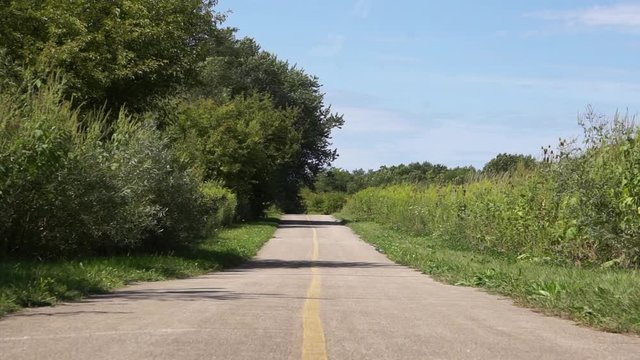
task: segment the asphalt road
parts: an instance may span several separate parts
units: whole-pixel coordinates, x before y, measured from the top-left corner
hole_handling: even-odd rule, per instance
[[[261,251],[258,257],[241,268],[190,279],[139,284],[127,287],[112,294],[92,297],[80,302],[62,304],[54,307],[25,310],[0,320],[0,359],[346,359],[640,359],[640,337],[604,333],[576,326],[568,321],[541,315],[513,305],[509,300],[474,289],[440,284],[413,270],[394,264],[358,238],[348,229],[326,216],[288,215],[274,237]]]

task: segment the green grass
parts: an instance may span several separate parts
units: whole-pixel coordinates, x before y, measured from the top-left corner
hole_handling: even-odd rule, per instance
[[[552,264],[548,258],[521,258],[474,252],[451,245],[444,238],[437,236],[413,236],[398,230],[370,222],[350,222],[349,226],[365,240],[374,245],[392,260],[419,270],[441,281],[456,285],[477,287],[513,298],[517,304],[537,309],[547,314],[569,318],[581,324],[613,332],[623,332],[640,334],[640,272],[636,270],[625,270],[609,268],[582,268]]]
[[[238,265],[254,256],[264,243],[272,237],[278,220],[271,218],[263,221],[246,223],[221,230],[216,234],[198,246],[170,254],[154,255],[133,255],[50,262],[39,262],[12,260],[0,262],[0,315],[26,307],[51,305],[62,300],[75,300],[90,294],[105,293],[133,282],[162,280],[189,277]]]

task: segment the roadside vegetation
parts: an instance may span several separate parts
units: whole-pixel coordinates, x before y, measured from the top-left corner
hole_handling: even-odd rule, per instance
[[[66,260],[46,261],[9,259],[0,262],[0,315],[26,307],[53,305],[58,301],[69,300],[76,300],[87,295],[105,293],[133,282],[166,280],[194,276],[239,265],[254,256],[266,241],[272,237],[278,222],[277,217],[228,227],[209,237],[196,246],[186,247],[171,252],[95,257],[86,257]]]
[[[331,129],[341,126],[343,120],[326,105],[317,78],[265,51],[251,38],[236,38],[236,29],[224,27],[225,14],[216,12],[216,0],[139,0],[108,2],[90,0],[69,2],[16,0],[0,8],[0,160],[0,259],[51,260],[168,251],[197,244],[235,221],[261,218],[272,205],[291,212],[302,208],[300,190],[337,156],[329,142]]]
[[[445,234],[420,235],[372,222],[350,222],[349,226],[362,238],[371,243],[393,261],[414,268],[439,280],[450,284],[483,288],[491,292],[511,297],[517,304],[537,309],[543,313],[571,319],[579,323],[608,331],[640,334],[640,272],[636,269],[623,269],[607,267],[579,267],[551,263],[546,258],[505,256],[471,250],[453,243]],[[342,215],[343,218],[349,219],[349,215]]]
[[[356,231],[383,250],[393,259],[455,284],[482,287],[515,298],[517,302],[611,331],[640,332],[640,239],[640,162],[639,129],[628,116],[617,115],[610,120],[588,109],[581,121],[585,135],[574,141],[561,140],[557,149],[543,148],[543,160],[535,163],[528,159],[515,161],[502,154],[482,170],[459,184],[418,183],[366,188],[352,195],[342,211]]]
[[[301,194],[307,213],[314,214],[332,214],[341,210],[346,203],[349,194],[342,192],[314,192],[309,189],[303,189]]]
[[[463,167],[449,168],[443,165],[424,162],[420,163],[403,164],[389,167],[383,166],[376,170],[367,170],[359,169],[352,171],[348,171],[338,168],[327,168],[320,172],[316,177],[312,186],[304,188],[301,193],[306,210],[311,213],[331,214],[339,211],[352,195],[366,188],[388,186],[398,184],[463,184],[481,172],[472,167]],[[530,158],[522,155],[516,155],[500,154],[498,158],[506,157],[507,161],[502,162],[504,166],[512,166]]]
[[[329,141],[331,132],[344,121],[326,105],[318,78],[262,49],[252,38],[236,38],[236,29],[223,26],[226,14],[218,12],[216,0],[40,1],[14,0],[0,6],[0,220],[0,296],[3,310],[48,303],[113,288],[130,281],[196,274],[229,263],[222,250],[244,231],[259,231],[238,247],[237,259],[255,251],[254,246],[266,237],[263,226],[234,228],[234,223],[264,219],[267,209],[275,206],[286,211],[299,211],[303,206],[299,191],[312,184],[313,178],[337,156]]]

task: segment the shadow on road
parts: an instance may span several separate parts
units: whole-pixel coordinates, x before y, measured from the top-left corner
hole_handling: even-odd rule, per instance
[[[92,296],[81,303],[102,303],[106,301],[142,301],[146,300],[155,301],[219,301],[257,299],[282,299],[286,298],[305,299],[305,297],[299,297],[283,294],[271,293],[237,292],[222,288],[192,288],[164,289],[160,288],[120,291],[114,293]],[[228,270],[212,276],[225,276],[253,271],[259,269],[282,269],[323,268],[375,268],[392,267],[398,265],[370,262],[315,261],[294,260],[264,259],[251,261],[238,268]]]
[[[184,289],[148,289],[125,291],[120,291],[115,293],[93,296],[82,301],[85,304],[91,304],[102,305],[106,302],[113,301],[117,302],[128,301],[196,301],[221,301],[240,300],[263,299],[307,299],[303,296],[293,296],[284,294],[270,293],[238,292],[216,288],[186,288]]]
[[[304,228],[317,227],[338,226],[343,224],[339,221],[333,221],[311,220],[306,220],[302,219],[290,220],[285,219],[280,221],[279,226],[281,228]]]
[[[24,312],[20,313],[17,313],[10,315],[12,318],[19,317],[29,317],[48,316],[46,317],[54,316],[58,317],[63,316],[74,316],[90,314],[130,314],[133,312],[115,311],[57,311],[53,312],[46,312],[28,313]]]
[[[93,296],[82,302],[88,303],[95,302],[101,302],[107,300],[123,301],[140,300],[169,301],[191,301],[214,300],[233,300],[251,298],[256,298],[259,296],[274,296],[277,294],[241,294],[217,288],[186,288],[182,289],[147,289],[124,291],[120,291],[113,293]]]
[[[316,268],[372,268],[391,267],[398,266],[395,264],[389,264],[370,262],[355,262],[333,261],[320,261],[298,260],[263,259],[259,260],[253,260],[237,268],[226,271],[227,272],[233,272],[257,269],[270,269],[281,268],[285,269]]]

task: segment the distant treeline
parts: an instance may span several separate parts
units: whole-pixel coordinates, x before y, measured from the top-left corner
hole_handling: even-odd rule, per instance
[[[253,39],[235,37],[236,30],[222,26],[226,15],[216,11],[216,0],[120,0],[44,1],[12,0],[0,5],[0,230],[0,255],[48,258],[136,251],[159,251],[193,243],[211,231],[238,218],[260,217],[272,204],[289,211],[300,209],[299,189],[312,185],[314,177],[337,156],[330,146],[330,131],[343,123],[342,117],[331,112],[325,102],[318,79],[261,48]]]
[[[427,162],[404,164],[393,166],[383,166],[376,170],[370,170],[366,171],[361,169],[350,171],[338,168],[329,168],[319,173],[312,188],[303,189],[302,195],[307,211],[318,213],[330,214],[339,211],[344,205],[350,195],[371,187],[382,187],[401,184],[408,184],[425,186],[430,185],[464,184],[484,176],[500,176],[513,173],[518,170],[532,169],[540,164],[531,155],[512,154],[502,153],[489,161],[482,170],[478,170],[471,166],[450,168],[444,165]]]
[[[462,184],[475,179],[480,175],[500,175],[516,171],[519,167],[523,169],[531,169],[537,165],[536,161],[531,155],[511,154],[503,153],[490,160],[483,169],[478,170],[472,166],[450,168],[440,164],[433,164],[429,162],[404,164],[393,166],[383,166],[376,170],[364,170],[360,169],[349,171],[338,168],[330,168],[319,173],[314,184],[314,190],[318,192],[343,192],[351,194],[369,187],[383,186],[401,184]]]

